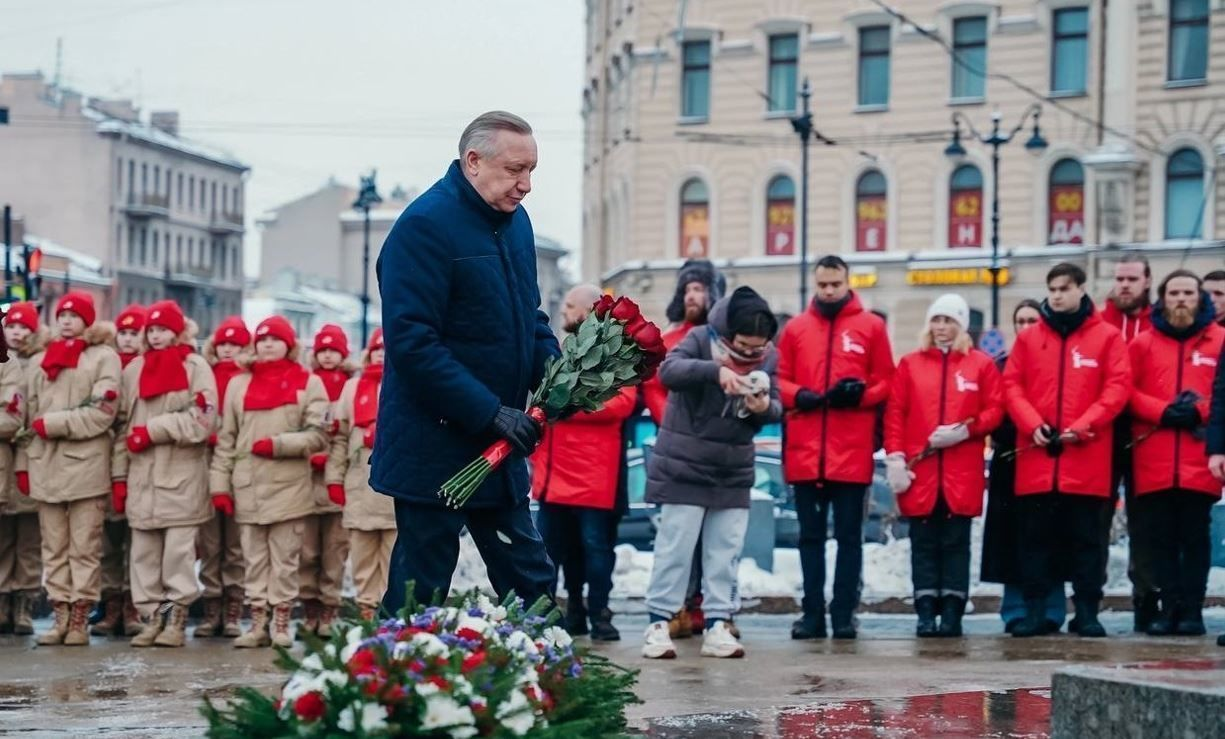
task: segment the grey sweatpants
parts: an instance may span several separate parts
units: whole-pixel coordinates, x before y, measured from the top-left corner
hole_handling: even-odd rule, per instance
[[[660,526],[655,539],[654,561],[646,599],[648,611],[654,615],[670,618],[683,607],[698,538],[702,539],[701,559],[703,573],[702,592],[704,596],[702,607],[706,619],[727,619],[739,610],[738,567],[748,523],[749,512],[748,508],[720,509],[688,505],[663,504],[661,508]]]

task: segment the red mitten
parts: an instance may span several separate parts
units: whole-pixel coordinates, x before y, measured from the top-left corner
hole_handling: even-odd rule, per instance
[[[327,454],[320,453],[310,456],[310,463],[313,469],[320,471],[325,470],[328,458]]]
[[[135,426],[129,434],[126,441],[127,447],[130,452],[137,455],[152,446],[152,441],[146,426]]]
[[[126,480],[112,480],[112,493],[111,498],[114,511],[121,514],[125,512],[126,505],[126,501],[128,494]]]
[[[215,510],[229,517],[234,516],[234,504],[233,497],[227,493],[214,493],[212,496],[212,505]]]
[[[16,474],[16,484],[20,493],[25,496],[29,496],[30,492],[29,476],[27,471],[18,471]]]
[[[346,502],[346,498],[344,486],[340,484],[329,484],[327,487],[329,499],[335,504],[340,506],[344,506]]]
[[[363,445],[368,449],[373,449],[375,441],[375,425],[371,424],[364,429],[363,434]]]
[[[36,418],[31,425],[32,430],[40,437],[47,440],[47,433],[44,420],[41,418]]]
[[[194,397],[194,405],[201,410],[206,410],[209,404],[207,398],[203,392],[197,392]]]
[[[338,419],[333,419],[329,431],[330,435],[334,436],[338,434],[340,429],[340,424]]]
[[[218,443],[218,437],[216,433],[214,433],[209,436],[208,441],[208,446],[211,448],[215,448]]]
[[[275,457],[275,447],[273,439],[269,438],[263,438],[254,442],[252,449],[252,454],[260,457],[271,458]]]
[[[5,407],[5,410],[12,415],[21,415],[21,394],[14,394],[13,398],[10,401]]]

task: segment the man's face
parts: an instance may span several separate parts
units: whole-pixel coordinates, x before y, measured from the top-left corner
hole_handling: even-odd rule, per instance
[[[1057,276],[1048,283],[1048,302],[1053,312],[1064,313],[1073,312],[1079,307],[1084,294],[1083,286],[1077,285],[1070,276]]]
[[[137,353],[140,349],[140,332],[133,329],[120,329],[116,335],[116,343],[119,353],[126,354],[132,354]]]
[[[566,295],[562,310],[563,328],[567,333],[576,333],[579,327],[589,314],[595,301],[588,302],[585,298],[590,296],[572,291]]]
[[[476,190],[489,205],[497,210],[508,213],[513,212],[531,190],[531,176],[537,165],[538,159],[536,143],[531,135],[502,130],[495,133],[493,143],[496,153],[490,157],[484,157],[475,150],[466,151],[464,162],[468,178]]]
[[[1116,308],[1126,313],[1132,313],[1143,308],[1148,301],[1151,285],[1151,278],[1145,276],[1145,266],[1140,263],[1120,263],[1115,266],[1114,284],[1110,297]]]
[[[846,269],[819,267],[815,270],[816,294],[819,302],[828,304],[837,303],[848,295],[850,289]]]
[[[1225,318],[1225,280],[1205,280],[1203,283],[1203,290],[1207,292],[1213,304],[1215,310],[1215,314],[1218,320]]]
[[[230,343],[224,343],[215,345],[215,351],[217,356],[220,361],[226,361],[235,359],[241,352],[243,348],[241,345]]]
[[[700,324],[705,320],[709,305],[709,290],[703,282],[692,281],[686,284],[683,298],[685,321],[692,324]]]
[[[1199,290],[1196,280],[1190,277],[1177,277],[1172,279],[1167,283],[1162,302],[1162,309],[1169,323],[1176,328],[1184,328],[1191,325],[1199,308],[1200,297]]]

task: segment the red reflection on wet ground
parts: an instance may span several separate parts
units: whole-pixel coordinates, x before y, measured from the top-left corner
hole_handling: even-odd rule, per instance
[[[776,726],[780,737],[838,737],[848,739],[880,739],[884,737],[940,737],[944,739],[967,739],[985,737],[1000,739],[1043,739],[1049,736],[1051,703],[1048,689],[1022,689],[996,692],[965,692],[892,699],[859,700],[787,710],[778,715]]]
[[[1225,671],[1225,660],[1215,659],[1197,659],[1193,660],[1183,659],[1173,659],[1169,660],[1124,664],[1118,666],[1125,669],[1148,670],[1179,670],[1202,671]]]

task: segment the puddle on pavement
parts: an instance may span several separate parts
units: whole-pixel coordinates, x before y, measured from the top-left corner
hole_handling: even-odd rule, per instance
[[[35,704],[38,693],[37,687],[31,685],[13,684],[0,684],[0,711],[19,710]]]

